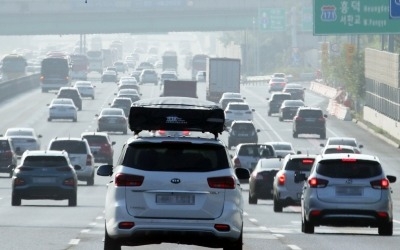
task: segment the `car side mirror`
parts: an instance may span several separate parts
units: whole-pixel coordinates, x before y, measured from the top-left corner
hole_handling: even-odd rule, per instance
[[[113,166],[111,165],[103,165],[99,166],[99,167],[97,171],[97,175],[102,176],[112,176],[113,172]]]
[[[255,130],[257,131],[257,133],[262,131],[259,129]]]
[[[302,154],[302,152],[300,151],[295,152],[298,154]]]
[[[235,173],[238,179],[241,180],[245,180],[250,178],[250,171],[248,169],[239,167],[235,169]]]
[[[363,145],[359,145],[359,148],[363,148]]]
[[[253,112],[255,112],[255,109],[252,109]]]
[[[74,169],[76,170],[80,170],[83,168],[79,165],[74,165]]]
[[[115,145],[117,143],[114,141],[110,144]]]
[[[299,183],[305,181],[306,179],[306,175],[303,173],[296,172],[294,178],[295,183]]]
[[[386,176],[390,183],[392,183],[396,182],[397,178],[396,177],[391,175],[388,175]]]
[[[325,146],[322,142],[320,145],[321,147],[325,147]]]
[[[324,114],[323,116],[324,118],[328,118],[328,115]]]

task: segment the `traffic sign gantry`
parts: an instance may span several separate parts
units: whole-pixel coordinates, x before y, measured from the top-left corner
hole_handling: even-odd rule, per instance
[[[281,8],[262,8],[264,9],[259,9],[258,15],[258,19],[259,21],[258,26],[261,31],[285,31],[286,29],[286,14],[285,9]]]
[[[390,0],[390,18],[396,19],[400,19],[400,0]]]

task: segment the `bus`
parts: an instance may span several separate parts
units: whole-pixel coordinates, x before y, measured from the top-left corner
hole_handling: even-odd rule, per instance
[[[72,54],[70,55],[72,64],[71,67],[71,71],[70,73],[71,79],[86,80],[87,80],[87,77],[89,65],[89,60],[87,56],[83,54]]]
[[[103,51],[101,50],[88,50],[86,54],[88,58],[89,62],[88,72],[90,72],[94,71],[99,73],[102,74],[103,72],[104,65],[103,64]]]
[[[41,89],[43,93],[45,93],[51,90],[58,90],[62,87],[66,87],[70,86],[70,72],[71,62],[70,58],[67,54],[60,52],[51,53],[47,54],[47,57],[42,60],[41,65],[41,74],[40,78],[41,84]]]
[[[27,61],[22,55],[16,54],[10,54],[5,56],[4,56],[1,62],[1,66],[2,78],[3,81],[7,81],[18,78],[26,76],[27,74],[26,68],[28,67]]]
[[[204,54],[197,54],[192,57],[192,79],[195,80],[197,75],[197,72],[200,71],[206,71],[207,66],[207,62],[208,56]]]

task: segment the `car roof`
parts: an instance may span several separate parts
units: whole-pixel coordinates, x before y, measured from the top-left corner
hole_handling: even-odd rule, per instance
[[[107,137],[109,136],[107,132],[98,132],[95,131],[91,132],[83,132],[81,133],[81,137],[88,136],[102,136]]]
[[[50,140],[53,141],[86,141],[86,139],[82,139],[81,137],[56,137]]]
[[[317,159],[320,160],[329,160],[346,159],[365,160],[380,162],[379,158],[377,156],[365,154],[360,154],[352,153],[350,154],[328,154],[318,155]]]
[[[45,155],[50,156],[68,156],[68,153],[66,151],[50,150],[27,150],[24,152],[24,156],[41,156]]]
[[[182,137],[160,136],[145,136],[137,135],[139,136],[129,138],[126,143],[128,144],[137,143],[150,142],[154,143],[165,142],[165,143],[170,142],[174,142],[178,143],[180,142],[185,143],[189,142],[195,144],[201,144],[205,143],[210,144],[214,144],[224,146],[224,143],[219,139],[211,138],[213,139],[202,137]]]
[[[29,131],[34,132],[34,129],[33,128],[25,127],[14,127],[12,128],[8,128],[6,131],[6,132],[11,131],[9,132],[14,131]]]

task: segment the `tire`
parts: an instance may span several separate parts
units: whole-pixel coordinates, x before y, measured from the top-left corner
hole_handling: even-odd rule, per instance
[[[326,132],[324,132],[320,134],[320,139],[326,139]]]
[[[21,204],[21,198],[19,196],[12,194],[11,201],[11,205],[14,206],[20,206]]]
[[[294,132],[293,133],[293,138],[298,138],[298,133]]]
[[[393,234],[393,223],[392,221],[390,222],[381,224],[380,226],[379,224],[378,230],[378,234],[384,236],[392,236]]]
[[[68,206],[73,207],[77,206],[77,194],[75,191],[75,193],[71,195],[68,199]]]
[[[92,176],[87,179],[87,186],[93,186],[94,184],[94,173]]]
[[[249,192],[248,200],[249,204],[257,204],[258,202],[258,200],[256,196],[251,196],[250,191]]]
[[[10,171],[9,174],[9,178],[12,178],[13,174],[13,171]]]
[[[126,128],[123,132],[124,135],[127,135],[127,130]]]
[[[271,116],[272,113],[269,111],[268,112],[268,116]]]
[[[283,121],[283,117],[279,117],[279,121],[282,122]]]
[[[277,213],[281,213],[283,211],[283,207],[278,200],[274,197],[273,202],[273,211]]]
[[[108,234],[106,229],[105,229],[104,246],[104,250],[121,250],[121,246],[118,242],[118,241],[111,238]]]
[[[307,221],[304,215],[303,215],[301,227],[303,233],[309,234],[313,234],[314,232],[314,226],[311,222]]]
[[[77,122],[77,118],[73,118],[73,122]]]
[[[241,231],[240,236],[236,241],[232,242],[227,245],[223,247],[223,250],[242,250],[243,248],[243,225]]]
[[[52,120],[53,119],[49,117],[47,120],[49,121],[47,122],[51,122]]]
[[[96,97],[92,96],[92,100],[96,99],[94,98]]]

